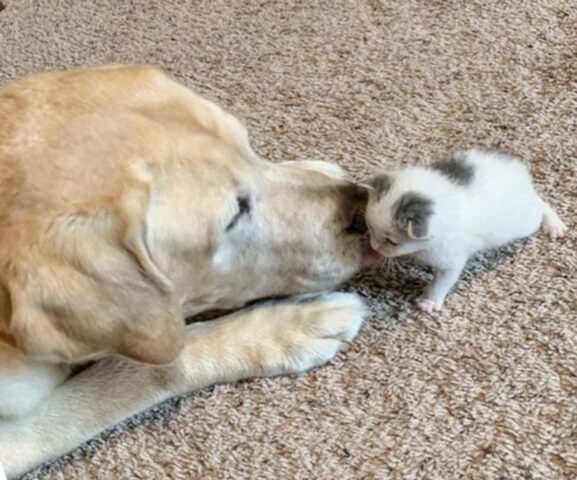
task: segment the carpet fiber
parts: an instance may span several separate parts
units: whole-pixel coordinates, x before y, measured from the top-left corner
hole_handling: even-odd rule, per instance
[[[571,229],[568,238],[553,243],[543,234],[474,260],[440,315],[428,316],[415,309],[414,299],[431,274],[407,262],[387,272],[365,272],[345,289],[356,290],[369,299],[374,314],[351,349],[329,365],[297,378],[262,379],[220,386],[171,400],[124,423],[56,462],[33,472],[28,479],[116,478],[241,479],[577,479],[577,211],[577,9],[574,0],[459,1],[455,0],[198,1],[168,0],[3,0],[7,7],[0,14],[0,84],[37,71],[108,62],[144,62],[158,64],[196,90],[238,115],[247,123],[257,152],[269,160],[327,159],[339,162],[359,178],[378,168],[437,158],[452,148],[478,144],[497,146],[521,154],[530,165],[539,190],[558,210]]]

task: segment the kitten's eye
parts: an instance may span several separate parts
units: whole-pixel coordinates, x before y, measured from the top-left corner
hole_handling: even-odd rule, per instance
[[[398,243],[387,237],[384,238],[384,243],[389,245],[392,246],[397,246],[398,244]]]

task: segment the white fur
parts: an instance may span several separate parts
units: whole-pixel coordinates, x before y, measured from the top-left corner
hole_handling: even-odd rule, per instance
[[[69,374],[69,368],[48,363],[32,362],[23,362],[20,368],[12,366],[12,372],[0,375],[0,409],[0,418],[20,417],[30,413],[52,392],[55,387],[64,381]]]
[[[553,210],[536,193],[527,167],[515,157],[499,152],[474,149],[462,153],[466,163],[474,167],[474,177],[469,185],[459,185],[438,171],[425,166],[413,166],[388,174],[394,179],[390,189],[378,200],[372,194],[367,211],[367,221],[370,226],[372,247],[388,257],[410,254],[434,268],[435,278],[418,302],[423,310],[430,312],[441,309],[446,296],[457,280],[468,259],[477,252],[501,246],[514,240],[533,234],[543,222],[546,231],[553,238],[562,237],[567,228]],[[422,240],[413,240],[394,227],[394,205],[400,196],[408,192],[415,192],[433,201],[433,213],[429,220],[427,237]],[[385,236],[399,243],[396,247],[382,243]]]

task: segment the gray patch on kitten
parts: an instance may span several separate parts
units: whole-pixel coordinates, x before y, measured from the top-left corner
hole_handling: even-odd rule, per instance
[[[393,178],[386,174],[377,174],[369,179],[366,183],[375,190],[377,200],[379,199],[389,191],[391,187],[393,182]]]
[[[433,202],[428,198],[420,194],[413,192],[407,192],[398,199],[393,206],[393,216],[397,224],[404,228],[411,222],[413,234],[418,238],[422,238],[426,236],[428,231],[428,221],[433,212]]]
[[[466,158],[466,152],[454,152],[449,158],[436,162],[431,165],[431,168],[441,173],[454,183],[461,186],[466,186],[471,184],[474,178],[475,170],[473,166],[467,163]]]

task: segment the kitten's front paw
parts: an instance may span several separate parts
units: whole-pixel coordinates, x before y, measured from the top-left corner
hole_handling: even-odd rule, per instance
[[[558,238],[562,237],[567,233],[568,227],[564,223],[556,212],[549,205],[545,204],[545,210],[543,218],[543,228],[550,238],[554,240]]]
[[[568,229],[568,228],[560,219],[556,218],[557,219],[549,219],[545,221],[544,225],[544,229],[551,239],[555,240],[559,238],[564,237]]]
[[[432,313],[436,311],[440,311],[444,302],[438,302],[432,299],[424,297],[421,297],[418,301],[418,305],[421,310],[428,313]]]

